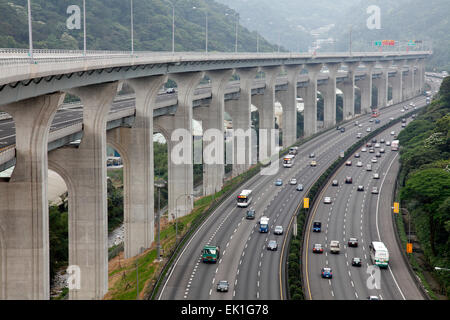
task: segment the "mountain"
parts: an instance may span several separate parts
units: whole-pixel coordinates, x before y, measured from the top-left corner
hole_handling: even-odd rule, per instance
[[[205,47],[205,11],[208,15],[209,40],[208,45],[209,51],[233,52],[235,48],[235,20],[232,15],[234,11],[222,4],[208,0],[187,1],[180,0],[175,2],[175,51],[203,51]],[[131,50],[130,0],[88,0],[86,5],[87,50]],[[72,49],[83,49],[83,22],[81,17],[81,29],[68,30],[66,21],[69,17],[67,10],[70,5],[77,5],[83,11],[83,0],[31,0],[33,24],[33,48]],[[172,8],[168,1],[158,0],[134,0],[134,26],[135,50],[166,51],[172,51]],[[7,48],[28,48],[27,0],[0,0],[0,47]],[[240,26],[238,36],[238,51],[256,51],[257,34]],[[274,51],[276,47],[260,37],[260,51]]]

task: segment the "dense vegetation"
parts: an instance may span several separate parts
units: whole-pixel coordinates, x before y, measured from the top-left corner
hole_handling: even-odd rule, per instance
[[[402,206],[406,207],[410,213],[416,228],[417,236],[423,249],[427,261],[431,267],[448,267],[450,263],[450,77],[446,77],[443,82],[439,94],[439,99],[432,102],[422,114],[399,134],[401,149],[401,167],[400,182],[402,186],[401,195]],[[435,272],[437,279],[445,289],[447,296],[450,296],[450,273]]]
[[[202,0],[195,1],[175,1],[175,51],[203,51],[205,47],[205,18],[204,9],[208,14],[209,39],[208,43],[209,51],[234,51],[235,46],[235,21],[232,10],[225,6],[212,1]],[[116,0],[103,1],[99,0],[86,1],[87,50],[131,50],[130,29],[130,1]],[[81,18],[81,29],[69,30],[66,25],[66,20],[70,17],[66,12],[69,5],[78,5],[82,9],[82,0],[32,0],[33,38],[35,48],[70,49],[83,49],[83,27]],[[134,26],[135,50],[164,51],[172,51],[172,8],[167,1],[160,0],[134,0]],[[0,47],[15,48],[28,48],[27,8],[27,0],[0,0]],[[256,33],[250,33],[246,28],[239,27],[238,51],[256,51]],[[271,51],[275,48],[260,36],[260,51]],[[193,9],[194,6],[201,9]]]

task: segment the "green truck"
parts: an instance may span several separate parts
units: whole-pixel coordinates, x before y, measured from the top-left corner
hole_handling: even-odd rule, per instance
[[[219,258],[220,254],[220,248],[217,246],[213,246],[205,245],[202,251],[202,260],[204,263],[213,262],[211,263],[216,263]]]

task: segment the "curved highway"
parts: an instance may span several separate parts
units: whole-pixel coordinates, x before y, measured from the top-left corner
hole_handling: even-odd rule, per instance
[[[369,115],[362,116],[357,119],[363,127],[355,126],[353,122],[345,125],[346,130],[343,134],[333,129],[324,133],[301,146],[293,168],[280,168],[277,174],[273,176],[256,175],[240,188],[253,190],[253,201],[250,207],[256,210],[256,220],[248,220],[244,217],[247,209],[236,207],[236,197],[242,190],[238,190],[223,202],[205,221],[188,242],[177,259],[160,291],[158,299],[276,299],[285,298],[284,281],[280,281],[281,249],[285,234],[278,236],[272,233],[275,226],[282,225],[285,231],[291,218],[302,199],[305,191],[296,191],[295,185],[289,185],[290,178],[295,177],[298,183],[302,183],[306,191],[338,156],[339,152],[348,149],[356,140],[356,133],[360,132],[365,136],[367,127],[374,128],[389,121],[389,117],[398,117],[402,114],[400,110],[406,102],[382,110],[380,116],[381,124],[377,125],[369,121]],[[218,264],[205,264],[201,262],[201,249],[207,244],[219,246],[222,252]],[[258,219],[264,215],[270,218],[269,233],[258,233]],[[228,292],[216,292],[216,285],[219,280],[226,280],[231,284]],[[268,240],[277,239],[278,251],[269,251],[266,247]],[[309,156],[314,151],[318,167],[311,167]],[[424,96],[414,99],[417,106],[422,106],[426,103]],[[283,184],[280,188],[273,184],[277,178],[283,179]]]

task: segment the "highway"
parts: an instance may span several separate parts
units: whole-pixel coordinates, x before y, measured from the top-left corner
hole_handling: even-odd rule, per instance
[[[264,215],[270,218],[270,232],[277,224],[286,229],[293,214],[304,196],[305,191],[296,191],[295,185],[289,185],[289,178],[296,177],[298,183],[302,183],[306,191],[331,163],[337,158],[340,151],[344,151],[356,141],[356,133],[360,132],[365,136],[367,127],[375,128],[389,121],[390,117],[398,117],[402,114],[400,110],[406,102],[382,110],[380,116],[381,124],[368,123],[369,115],[358,118],[363,127],[354,126],[354,121],[345,125],[346,130],[343,134],[336,130],[331,130],[302,145],[293,168],[280,168],[278,173],[273,176],[257,175],[248,181],[241,189],[253,189],[253,200],[251,207],[257,211],[255,220],[244,219],[246,208],[237,208],[236,199],[241,190],[237,191],[223,202],[221,206],[210,215],[188,242],[177,259],[160,291],[158,299],[270,299],[277,300],[285,296],[284,282],[279,278],[282,241],[285,235],[277,236],[270,233],[258,233],[258,219]],[[218,245],[221,249],[221,258],[217,264],[205,264],[200,261],[201,250],[205,244]],[[215,291],[219,280],[227,280],[230,284],[229,292],[224,293]],[[270,251],[266,249],[267,242],[272,239],[276,239],[278,243],[278,251]],[[318,167],[311,167],[308,154],[315,152]],[[416,105],[424,106],[425,102],[424,96],[414,99]],[[283,179],[283,186],[277,187],[273,183],[278,177]]]
[[[324,300],[333,299],[365,299],[369,296],[377,296],[381,299],[395,300],[408,299],[423,299],[419,289],[414,285],[414,280],[404,276],[409,276],[408,270],[402,258],[395,238],[391,215],[393,203],[392,196],[392,190],[397,174],[393,167],[398,170],[398,151],[391,151],[391,147],[381,143],[379,148],[374,148],[376,153],[382,148],[386,149],[380,158],[375,157],[375,153],[363,152],[359,149],[360,158],[356,158],[352,155],[352,166],[344,165],[330,180],[337,179],[339,186],[332,186],[329,182],[319,198],[318,205],[313,209],[310,221],[322,221],[322,232],[311,232],[311,222],[308,226],[303,256],[306,268],[304,273],[307,284],[307,298]],[[371,277],[371,271],[366,268],[373,265],[370,260],[369,247],[371,241],[383,241],[390,252],[389,270],[380,269],[381,280],[379,287],[374,285],[374,281]],[[379,142],[382,138],[388,141],[392,141],[394,137],[390,133],[393,129],[397,135],[402,126],[398,124],[375,137]],[[340,254],[330,254],[329,243],[333,240],[340,240],[341,248]],[[322,279],[320,273],[322,267],[330,267],[333,272],[333,279]],[[312,253],[312,246],[317,243],[324,247],[324,254]],[[358,239],[358,247],[348,247],[347,242],[351,236]],[[353,257],[358,257],[362,259],[362,267],[352,266],[351,262]],[[332,203],[327,205],[322,201],[325,196],[331,197]],[[344,182],[347,176],[352,177],[354,183],[348,184]],[[372,187],[377,187],[380,193],[372,194]],[[366,164],[372,164],[372,171],[366,171]],[[364,186],[364,191],[357,191],[359,185]],[[372,178],[375,173],[379,173],[379,179]],[[356,166],[358,160],[362,162],[362,167]],[[376,163],[371,163],[372,157],[377,159]]]

